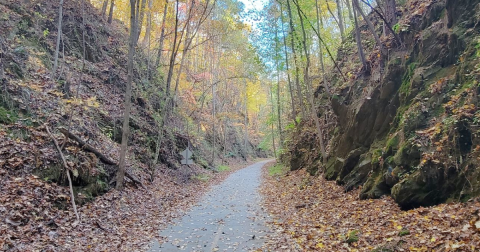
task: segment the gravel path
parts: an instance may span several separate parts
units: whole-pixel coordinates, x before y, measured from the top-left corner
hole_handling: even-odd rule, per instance
[[[200,251],[204,252],[217,251],[249,251],[262,246],[264,242],[264,237],[269,230],[265,224],[267,216],[259,206],[261,199],[258,189],[261,178],[261,169],[263,165],[272,160],[267,160],[251,165],[232,174],[220,184],[213,187],[183,218],[178,220],[175,224],[162,231],[160,235],[166,238],[166,242],[162,244],[155,243],[150,251]]]

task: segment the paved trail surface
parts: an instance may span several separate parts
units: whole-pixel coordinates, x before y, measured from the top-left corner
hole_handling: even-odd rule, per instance
[[[267,160],[249,166],[232,174],[222,183],[213,187],[184,217],[159,234],[168,240],[161,245],[155,242],[150,252],[159,251],[165,252],[176,251],[196,251],[200,252],[223,251],[249,251],[261,247],[264,242],[264,236],[270,230],[264,225],[267,216],[259,206],[261,199],[258,189],[260,183],[262,166],[271,160]]]

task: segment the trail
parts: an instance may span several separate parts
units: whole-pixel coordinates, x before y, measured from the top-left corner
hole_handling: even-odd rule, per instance
[[[259,206],[261,199],[258,189],[261,178],[261,167],[271,160],[267,160],[253,164],[232,174],[220,184],[215,186],[181,219],[159,234],[167,240],[162,244],[155,242],[150,251],[205,251],[248,251],[261,247],[264,242],[264,237],[269,230],[264,224],[267,216]]]

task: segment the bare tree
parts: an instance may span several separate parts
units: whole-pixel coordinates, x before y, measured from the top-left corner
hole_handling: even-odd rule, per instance
[[[125,174],[127,149],[128,145],[129,129],[129,122],[131,106],[132,85],[133,73],[133,63],[135,51],[136,41],[137,25],[141,25],[136,23],[136,10],[138,7],[138,0],[130,0],[130,5],[131,9],[130,14],[130,30],[129,45],[127,67],[128,72],[127,77],[125,100],[124,121],[123,119],[122,136],[119,167],[117,172],[116,183],[116,190],[123,190],[123,183]]]
[[[54,65],[52,71],[52,75],[53,79],[55,77],[58,66],[58,56],[60,48],[60,42],[62,34],[62,30],[63,12],[63,6],[64,0],[60,0],[59,11],[59,18],[58,23],[57,34],[56,47],[54,55]]]

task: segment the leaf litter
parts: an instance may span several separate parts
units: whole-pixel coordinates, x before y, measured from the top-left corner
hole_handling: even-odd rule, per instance
[[[379,199],[359,200],[359,189],[347,192],[333,181],[326,181],[322,176],[311,176],[305,170],[289,171],[284,174],[272,176],[268,174],[268,168],[275,164],[272,163],[263,168],[263,182],[261,190],[264,198],[263,206],[272,217],[271,225],[275,234],[270,237],[270,241],[264,246],[267,251],[478,251],[480,247],[480,205],[478,197],[465,203],[451,203],[428,207],[422,207],[403,212],[392,198],[385,196]]]

